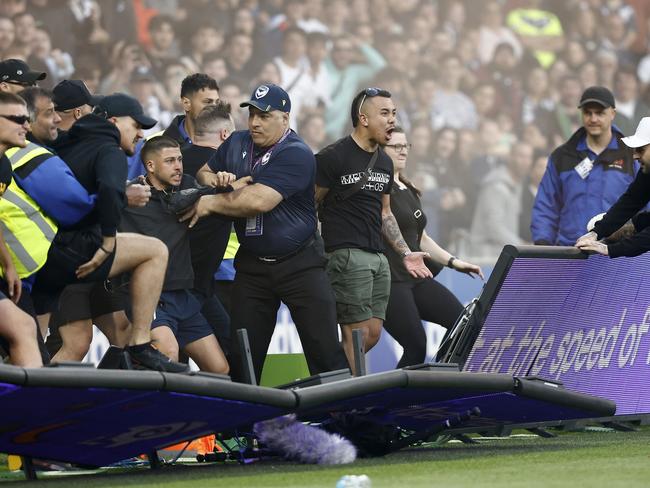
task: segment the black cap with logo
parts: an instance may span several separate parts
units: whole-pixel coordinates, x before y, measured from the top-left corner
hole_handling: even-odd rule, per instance
[[[21,84],[34,84],[38,81],[45,79],[47,75],[46,72],[32,71],[24,61],[17,59],[7,59],[0,62],[0,81],[7,82],[17,82]]]

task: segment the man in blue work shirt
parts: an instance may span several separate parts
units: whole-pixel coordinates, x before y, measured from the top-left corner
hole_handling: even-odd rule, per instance
[[[594,86],[585,90],[580,99],[583,127],[576,131],[567,142],[560,146],[551,154],[533,206],[531,222],[531,232],[535,244],[570,246],[585,233],[587,224],[592,217],[606,211],[613,205],[634,179],[639,167],[628,147],[620,141],[623,135],[612,123],[616,114],[614,97],[606,87]]]
[[[213,213],[235,217],[235,227],[241,245],[235,259],[236,274],[232,298],[232,330],[243,328],[248,331],[255,374],[259,378],[275,324],[280,301],[287,305],[297,328],[311,374],[348,367],[337,337],[335,300],[324,268],[326,261],[321,239],[317,232],[317,221],[314,200],[315,159],[312,152],[297,134],[288,128],[291,104],[288,94],[277,85],[266,84],[256,87],[250,100],[240,105],[249,107],[248,130],[234,132],[219,148],[214,156],[196,175],[200,183],[218,186],[228,182],[228,178],[250,178],[250,184],[230,193],[203,197],[194,210],[191,226],[201,217]],[[232,377],[241,381],[243,377],[236,347],[232,352]]]

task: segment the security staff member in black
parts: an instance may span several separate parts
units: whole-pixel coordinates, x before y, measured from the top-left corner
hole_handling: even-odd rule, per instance
[[[232,331],[243,328],[248,331],[255,374],[259,378],[276,321],[281,300],[287,305],[297,328],[311,374],[347,368],[346,358],[338,341],[334,297],[324,268],[326,262],[321,240],[318,236],[314,197],[315,160],[312,152],[299,136],[289,128],[290,101],[286,92],[277,85],[259,85],[253,92],[251,100],[240,105],[249,107],[248,130],[234,132],[219,148],[215,156],[196,176],[200,183],[218,186],[224,172],[232,173],[239,179],[250,176],[251,184],[230,193],[203,197],[198,203],[192,222],[213,212],[235,217],[235,227],[241,245],[235,259],[236,274],[232,298]],[[237,348],[232,348],[231,375],[239,381],[243,378]]]

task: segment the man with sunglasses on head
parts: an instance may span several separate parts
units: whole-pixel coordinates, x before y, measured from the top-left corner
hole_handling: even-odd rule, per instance
[[[650,117],[643,117],[639,123],[634,135],[620,139],[624,144],[633,150],[633,158],[639,162],[641,167],[635,178],[628,188],[602,218],[595,223],[592,230],[578,239],[575,245],[582,250],[615,257],[626,256],[630,257],[640,255],[650,250],[650,214],[646,212],[637,213],[645,207],[650,201]],[[630,225],[626,224],[630,218],[632,229],[627,229]]]
[[[10,92],[15,94],[28,87],[36,86],[38,81],[45,79],[47,75],[45,72],[32,71],[28,65],[24,61],[16,59],[7,59],[0,62],[0,91]]]
[[[4,239],[4,234],[10,241],[16,237],[14,215],[5,215],[12,207],[6,206],[3,196],[20,198],[21,191],[15,192],[16,184],[13,180],[11,163],[4,153],[11,147],[23,147],[27,145],[26,136],[29,118],[24,101],[13,93],[0,92],[0,217],[3,217],[0,232],[0,343],[9,354],[12,364],[25,367],[42,367],[42,360],[37,339],[37,326],[35,320],[16,305],[21,299],[22,293],[20,257],[24,257],[8,248]]]
[[[314,200],[314,186],[315,162],[313,154],[299,136],[289,128],[290,99],[287,93],[278,85],[264,84],[254,89],[250,100],[240,105],[249,109],[248,130],[236,131],[220,145],[215,154],[197,174],[198,182],[216,187],[223,184],[226,177],[249,178],[251,183],[231,192],[201,197],[195,209],[183,218],[192,217],[191,226],[201,217],[214,213],[233,217],[240,245],[234,264],[236,271],[231,303],[231,330],[247,329],[255,374],[259,378],[274,328],[281,300],[287,305],[297,328],[310,372],[314,374],[347,367],[345,356],[338,342],[334,298],[325,271],[325,260],[321,239],[317,232],[317,221]],[[244,379],[238,348],[234,347],[231,353],[232,377],[238,380]]]
[[[393,178],[393,164],[389,156],[383,151],[382,146],[389,145],[396,122],[396,111],[390,92],[377,88],[368,88],[356,94],[351,106],[352,134],[325,148],[317,154],[316,199],[321,204],[319,214],[322,224],[321,229],[328,258],[327,270],[336,297],[338,321],[342,328],[343,346],[350,364],[354,365],[352,337],[353,330],[362,329],[364,337],[364,351],[368,351],[378,342],[381,333],[390,291],[390,270],[384,251],[383,238],[402,257],[405,268],[415,278],[425,278],[433,276],[422,260],[426,253],[411,251],[402,236],[390,206],[390,195]]]

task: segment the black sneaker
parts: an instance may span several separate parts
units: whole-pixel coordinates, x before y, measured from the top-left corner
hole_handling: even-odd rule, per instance
[[[176,373],[184,373],[189,371],[189,366],[185,364],[173,361],[155,348],[149,343],[133,346],[128,346],[127,350],[134,368]]]

